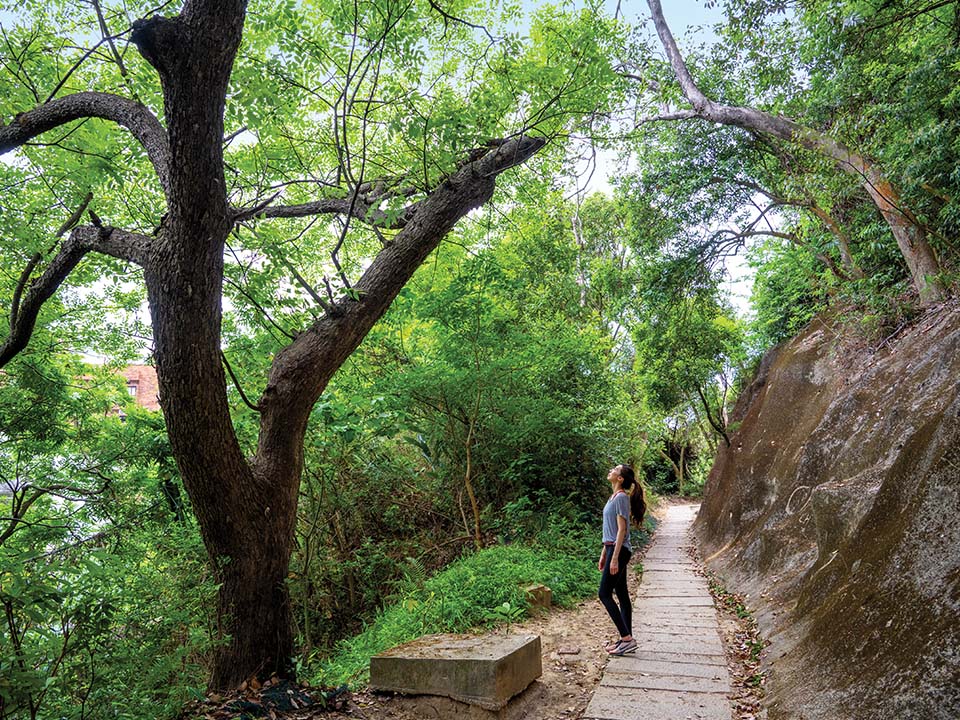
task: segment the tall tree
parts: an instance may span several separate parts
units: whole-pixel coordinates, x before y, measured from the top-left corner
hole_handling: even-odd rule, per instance
[[[32,92],[37,103],[0,129],[0,153],[25,146],[43,133],[69,126],[53,144],[60,146],[89,119],[98,118],[125,128],[149,158],[163,204],[163,219],[153,233],[113,228],[91,211],[91,224],[76,226],[48,261],[39,253],[30,259],[13,292],[8,335],[0,346],[0,367],[25,349],[44,305],[88,254],[104,254],[141,268],[149,300],[161,402],[173,453],[221,584],[220,613],[230,640],[218,653],[210,686],[228,688],[255,674],[292,676],[293,634],[286,586],[308,416],[331,377],[381,317],[410,276],[462,217],[491,198],[498,176],[535,155],[571,116],[587,111],[586,99],[608,75],[597,31],[601,27],[588,12],[579,16],[590,35],[570,54],[571,39],[546,22],[533,28],[544,78],[524,77],[506,60],[519,49],[508,37],[497,44],[489,31],[440,7],[388,0],[324,6],[332,27],[310,32],[311,16],[291,2],[257,6],[258,31],[238,55],[248,13],[246,0],[185,0],[179,14],[134,21],[129,38],[158,77],[163,115],[150,109],[150,81],[116,48],[104,22],[124,15],[105,15],[95,2],[107,58],[133,96],[86,90],[56,97],[87,52],[49,93]],[[292,278],[320,305],[312,322],[286,335],[286,345],[274,354],[262,394],[252,406],[259,415],[259,435],[251,457],[246,457],[231,420],[221,344],[226,250],[231,232],[249,239],[245,227],[256,220],[324,217],[341,218],[341,231],[330,257],[341,292],[335,296],[328,278],[326,299],[291,265]],[[272,112],[280,117],[274,135],[289,139],[286,158],[267,145],[252,194],[229,181],[224,148],[246,128],[225,134],[225,117],[262,122]],[[446,57],[431,93],[418,95],[424,23],[431,27],[433,43],[454,39],[486,60],[492,76],[472,79],[468,103],[457,102],[448,78],[469,72]],[[360,222],[380,245],[370,262],[354,261],[360,277],[351,284],[341,260],[347,230]],[[263,106],[264,76],[282,82],[290,98],[319,98],[318,105],[269,110]],[[324,147],[337,161],[332,173],[306,167],[307,136],[330,127]],[[376,136],[385,125],[404,149],[393,154],[416,160],[420,172],[391,173],[385,142]],[[278,204],[275,190],[300,184],[322,194],[293,204]],[[395,77],[387,77],[390,57],[407,58]],[[295,132],[285,123],[301,113],[307,126]],[[229,98],[245,98],[244,108],[230,110]],[[382,105],[393,109],[391,117],[376,117]],[[261,75],[240,74],[254,65]],[[470,39],[482,31],[491,41]]]
[[[946,289],[939,278],[941,269],[935,253],[928,240],[923,226],[903,201],[900,192],[869,157],[854,150],[835,138],[783,116],[775,115],[750,107],[721,104],[707,97],[693,79],[665,20],[659,0],[648,0],[655,26],[677,81],[692,109],[662,114],[651,119],[677,120],[695,118],[737,127],[802,146],[834,162],[838,168],[856,178],[871,199],[890,228],[909,270],[912,282],[919,294],[921,303],[928,304],[941,300],[946,296]]]

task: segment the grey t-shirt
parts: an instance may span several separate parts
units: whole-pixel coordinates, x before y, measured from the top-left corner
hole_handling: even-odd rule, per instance
[[[602,539],[604,543],[616,543],[618,528],[617,515],[624,516],[629,526],[622,546],[632,551],[629,528],[630,512],[629,496],[623,492],[619,492],[609,499],[603,509],[603,535]]]

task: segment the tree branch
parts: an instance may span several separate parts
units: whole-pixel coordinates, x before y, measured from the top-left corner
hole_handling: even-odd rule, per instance
[[[0,347],[0,367],[4,366],[21,351],[25,348],[32,334],[39,313],[44,303],[48,300],[87,253],[97,252],[145,266],[148,260],[150,238],[142,235],[108,227],[81,226],[74,229],[43,273],[31,283],[21,301],[20,294],[24,288],[19,287],[14,299],[16,304],[11,306],[11,331]]]
[[[375,322],[380,318],[415,271],[461,218],[490,199],[499,174],[529,158],[545,145],[545,139],[520,136],[503,143],[468,162],[449,177],[425,199],[417,203],[418,210],[388,245],[381,250],[356,284],[354,298],[341,298],[334,305],[334,311],[320,318],[275,356],[266,388],[258,403],[262,410],[259,444],[254,462],[256,475],[270,477],[269,467],[299,462],[300,444],[310,411],[333,374],[361,342]]]
[[[240,395],[243,402],[252,410],[258,413],[261,411],[260,407],[249,400],[226,357],[225,353],[221,349],[221,360]]]
[[[378,228],[391,229],[401,229],[406,226],[422,201],[418,202],[406,207],[394,218],[375,207],[385,200],[399,195],[381,195],[372,200],[361,198],[358,192],[348,197],[336,199],[324,199],[296,205],[265,207],[258,212],[246,211],[238,215],[245,219],[296,218],[327,214],[348,215]]]
[[[18,114],[10,123],[0,128],[0,155],[18,147],[47,131],[82,118],[94,117],[112,121],[128,129],[145,150],[154,168],[165,194],[169,192],[170,152],[167,132],[153,113],[142,104],[113,94],[97,92],[81,92],[53,100],[26,112]]]
[[[684,93],[696,112],[700,113],[712,105],[711,101],[702,93],[695,83],[685,63],[674,38],[663,16],[660,0],[648,0],[655,26],[675,75]]]
[[[651,116],[645,116],[637,119],[634,125],[638,126],[643,124],[661,121],[671,121],[693,119],[705,119],[701,113],[695,110],[679,110],[672,112],[666,112]]]

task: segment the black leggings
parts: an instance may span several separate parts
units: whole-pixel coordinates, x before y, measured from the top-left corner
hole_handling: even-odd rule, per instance
[[[626,547],[621,547],[618,564],[618,572],[612,576],[609,571],[610,560],[615,546],[605,546],[604,553],[604,565],[598,594],[601,602],[605,607],[616,626],[621,638],[632,634],[632,608],[627,586],[627,565],[632,554]],[[620,606],[612,599],[615,592]]]

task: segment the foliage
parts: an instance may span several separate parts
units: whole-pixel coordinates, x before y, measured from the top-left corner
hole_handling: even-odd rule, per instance
[[[322,305],[354,295],[352,282],[396,236],[390,225],[493,139],[527,132],[554,141],[532,164],[538,175],[503,177],[492,203],[466,217],[415,275],[332,382],[309,416],[290,588],[303,671],[312,678],[360,680],[370,654],[425,631],[458,630],[515,620],[524,606],[520,584],[545,581],[563,603],[594,590],[589,563],[605,470],[612,462],[632,461],[656,493],[699,493],[717,446],[732,430],[726,417],[749,363],[827,308],[851,314],[859,331],[878,338],[915,313],[900,252],[862,187],[814,154],[736,128],[693,122],[634,123],[641,111],[680,99],[670,72],[639,34],[595,9],[544,5],[525,18],[520,4],[426,2],[282,2],[252,2],[225,110],[226,190],[234,207],[252,207],[282,190],[284,204],[341,200],[373,179],[386,194],[361,217],[248,219],[234,228],[224,255],[222,348],[236,382],[227,388],[235,434],[247,455],[255,453],[261,420],[246,400],[258,398],[279,351],[325,313]],[[0,716],[115,717],[141,704],[169,716],[186,695],[204,685],[210,653],[220,641],[212,610],[217,588],[176,470],[162,418],[129,407],[112,371],[147,345],[142,270],[117,259],[90,255],[43,307],[30,348],[0,374],[0,598]],[[953,281],[960,220],[958,4],[816,0],[793,5],[767,0],[727,0],[720,44],[686,53],[697,82],[715,99],[792,117],[867,154],[901,185],[907,209],[934,240],[948,281]],[[164,230],[162,194],[146,156],[110,123],[88,118],[22,147],[1,169],[0,251],[10,271],[0,277],[1,297],[11,299],[64,241],[65,221],[79,207],[154,238]],[[94,88],[136,99],[159,113],[163,103],[155,72],[137,53],[110,49],[92,5],[61,2],[5,4],[2,116],[8,119],[52,96]],[[612,196],[567,194],[576,149],[567,141],[585,133],[622,153]],[[745,248],[756,275],[749,322],[738,319],[721,292],[723,259]],[[149,4],[101,2],[108,32],[152,8]],[[76,359],[85,350],[109,357],[114,364],[97,370]],[[387,220],[382,229],[365,222],[379,213]]]
[[[596,529],[554,518],[549,521],[551,529],[549,537],[538,538],[536,544],[517,543],[494,546],[466,555],[386,607],[361,634],[339,644],[335,653],[318,666],[317,678],[326,684],[364,683],[371,655],[428,633],[459,632],[519,619],[518,609],[528,606],[522,587],[537,582],[551,587],[554,601],[564,608],[594,591],[597,580],[595,566],[587,560],[593,556],[596,546]],[[565,538],[562,544],[553,544],[552,540]]]
[[[316,407],[308,437],[300,538],[292,584],[305,653],[358,628],[402,582],[411,562],[433,571],[456,557],[474,534],[474,519],[479,521],[483,543],[501,534],[500,510],[535,494],[569,499],[580,508],[594,508],[603,490],[597,481],[611,464],[636,453],[635,416],[615,347],[602,328],[606,317],[580,301],[581,288],[571,279],[579,251],[569,226],[560,222],[570,206],[555,204],[556,223],[535,222],[519,208],[503,237],[493,244],[497,231],[484,220],[469,226],[414,278]],[[475,519],[465,487],[468,445],[472,486],[478,505]],[[610,307],[596,289],[595,303]]]
[[[3,525],[0,529],[0,598],[4,619],[0,627],[0,717],[137,717],[139,708],[151,704],[158,717],[174,715],[192,688],[201,687],[207,655],[218,634],[208,623],[215,594],[196,527],[177,505],[160,470],[166,454],[164,429],[153,415],[128,405],[129,398],[114,373],[67,359],[30,356],[22,357],[0,383],[0,479]]]

